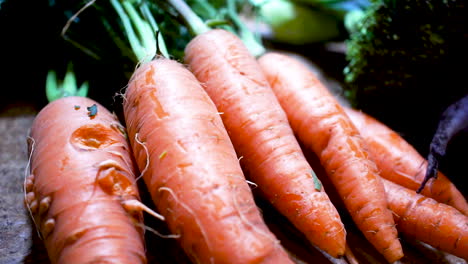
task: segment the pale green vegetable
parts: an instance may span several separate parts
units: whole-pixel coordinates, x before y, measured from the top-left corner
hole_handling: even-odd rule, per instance
[[[271,0],[263,2],[259,7],[259,15],[262,20],[272,28],[273,39],[283,42],[294,44],[304,44],[325,41],[338,37],[340,34],[339,26],[341,22],[334,17],[323,12],[295,3],[285,0]]]

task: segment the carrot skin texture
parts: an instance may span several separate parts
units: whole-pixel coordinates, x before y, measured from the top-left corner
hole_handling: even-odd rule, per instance
[[[390,208],[394,214],[395,221],[400,232],[426,243],[436,248],[468,260],[468,217],[449,205],[441,203],[387,180],[383,179]]]
[[[284,113],[257,62],[237,36],[224,30],[212,30],[194,38],[185,48],[185,60],[191,70],[199,80],[222,114],[221,116],[238,155],[242,157],[240,161],[250,177],[258,186],[264,196],[303,233],[313,243],[334,257],[344,256],[346,233],[338,213],[322,187],[316,190],[312,169],[305,158]]]
[[[171,232],[180,236],[179,240],[184,250],[195,263],[292,263],[287,254],[265,224],[255,203],[252,194],[241,169],[231,142],[215,106],[191,72],[175,61],[161,58],[140,66],[133,76],[125,95],[124,112],[130,139],[137,162],[142,172],[148,164],[144,179],[150,193],[160,213],[164,215]]]
[[[399,135],[388,127],[372,117],[362,112],[349,108],[345,108],[346,112],[358,129],[365,140],[370,157],[376,164],[380,171],[380,176],[407,188],[416,191],[423,181],[427,167],[427,161],[408,143]],[[456,187],[446,176],[439,172],[437,178],[430,181],[428,185],[420,193],[437,201],[454,207],[464,214],[468,216],[468,204],[465,198]]]
[[[135,175],[135,167],[123,129],[116,117],[99,104],[90,99],[82,97],[66,97],[52,102],[39,112],[33,123],[30,136],[33,140],[31,162],[31,175],[25,180],[26,200],[43,239],[50,259],[52,263],[146,263],[145,249],[142,229],[135,224],[142,224],[142,212],[129,212],[123,208],[121,201],[139,199],[137,187],[134,183]],[[90,117],[86,108],[96,104],[98,111],[97,115]]]
[[[391,213],[388,209],[383,185],[378,175],[376,166],[368,159],[367,154],[364,150],[364,143],[358,131],[351,122],[338,102],[316,77],[306,66],[291,57],[274,53],[267,53],[258,60],[280,103],[287,114],[291,126],[301,141],[316,153],[349,212],[357,226],[380,253],[391,263],[403,257],[402,247],[397,237],[397,233]]]

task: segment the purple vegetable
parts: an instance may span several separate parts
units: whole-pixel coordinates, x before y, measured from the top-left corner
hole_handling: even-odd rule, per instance
[[[428,162],[428,165],[425,177],[417,191],[418,193],[422,191],[429,179],[438,177],[437,176],[438,167],[440,158],[444,156],[446,151],[447,146],[451,139],[461,131],[467,129],[468,129],[468,94],[451,105],[443,112],[436,131],[430,145],[429,153],[427,158]]]

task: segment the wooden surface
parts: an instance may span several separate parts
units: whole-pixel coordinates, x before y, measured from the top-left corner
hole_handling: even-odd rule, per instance
[[[0,112],[0,131],[2,135],[0,143],[0,190],[2,194],[0,199],[0,264],[31,263],[48,264],[47,254],[41,241],[38,237],[28,214],[23,205],[23,191],[22,186],[28,160],[26,139],[29,128],[37,111],[27,104],[20,104],[10,106]],[[280,215],[269,205],[257,197],[257,202],[263,213],[266,222],[297,263],[347,263],[345,259],[334,259],[324,254],[308,243],[305,239],[285,218]],[[148,258],[148,263],[173,264],[171,263],[189,264],[190,262],[177,243],[175,239],[164,238],[149,231],[146,234]],[[406,256],[400,263],[413,264],[441,263],[454,264],[466,264],[466,261],[448,254],[436,250],[424,244],[413,240],[401,238]],[[347,228],[348,242],[352,251],[361,263],[377,264],[386,262],[369,244],[363,237],[350,220],[346,213],[340,212]],[[145,224],[162,234],[169,234],[164,223],[157,220],[146,217]],[[151,206],[151,202],[142,185],[142,199]]]

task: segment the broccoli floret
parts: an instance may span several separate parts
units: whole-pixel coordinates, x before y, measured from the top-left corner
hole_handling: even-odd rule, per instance
[[[352,33],[347,43],[347,55],[348,66],[344,69],[346,94],[354,106],[375,116],[400,132],[423,153],[427,153],[430,138],[435,129],[439,115],[449,104],[464,95],[468,91],[466,83],[466,68],[468,40],[468,14],[465,0],[374,0],[359,23],[356,32]]]

